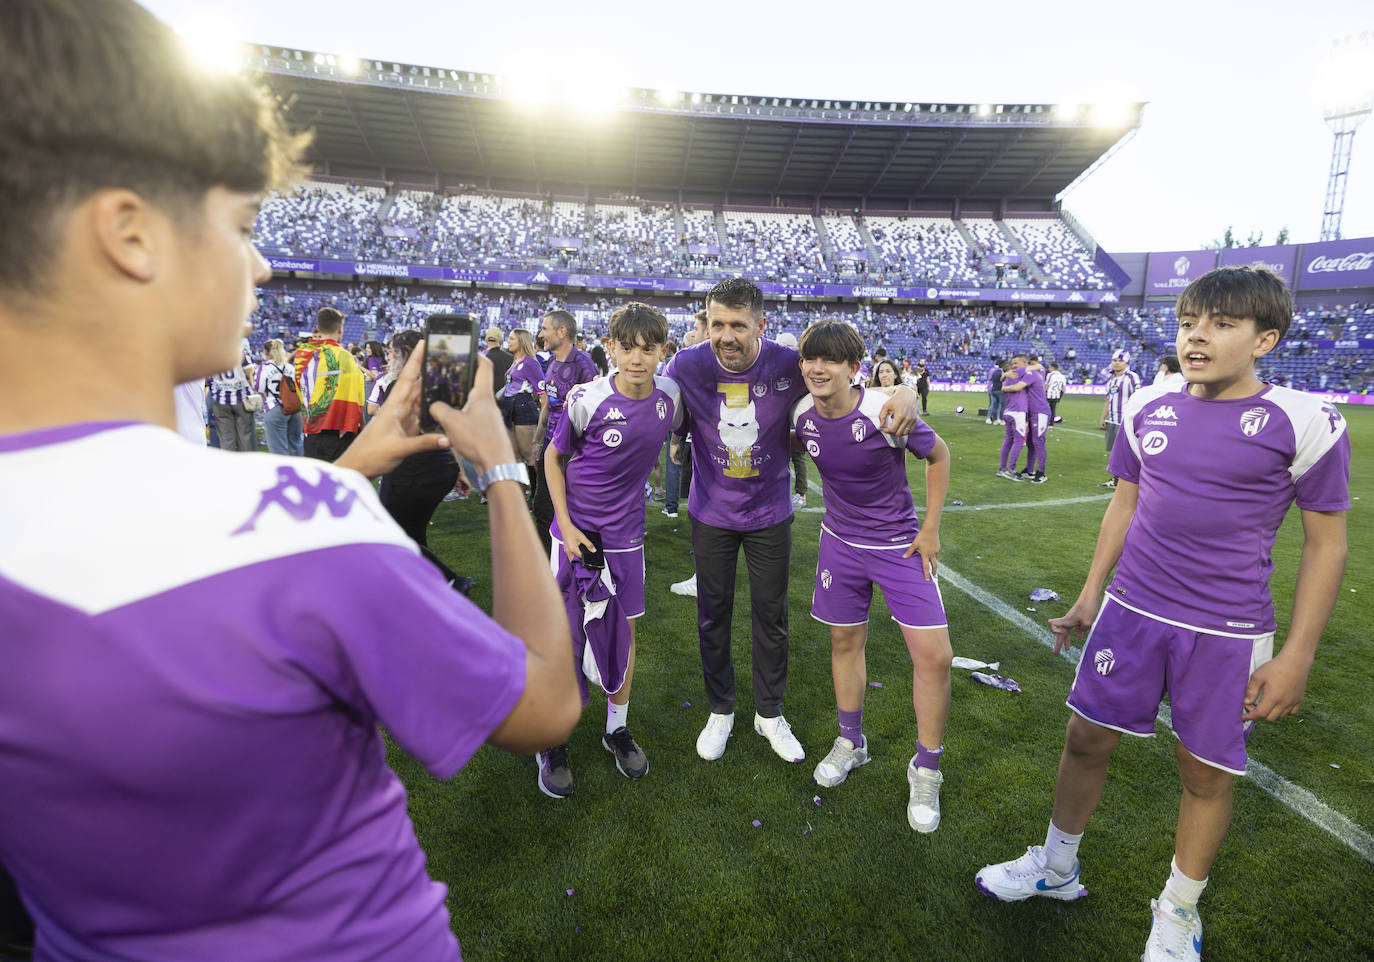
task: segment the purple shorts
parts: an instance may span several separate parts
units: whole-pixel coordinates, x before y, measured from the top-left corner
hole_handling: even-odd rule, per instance
[[[616,596],[627,620],[641,617],[645,612],[645,574],[643,545],[628,549],[605,549],[606,562],[616,589]],[[553,537],[550,558],[551,567],[556,579],[561,579],[563,573],[571,564],[564,550],[562,541]]]
[[[822,526],[819,544],[817,571],[811,615],[818,621],[832,626],[851,626],[868,623],[874,582],[880,586],[893,619],[903,627],[919,629],[947,628],[947,621],[937,581],[924,579],[920,555],[902,558],[907,545],[899,545],[889,548],[864,548],[846,543]]]
[[[1026,411],[1022,410],[1015,411],[1005,411],[1003,415],[1003,420],[1012,430],[1015,434],[1025,437],[1027,432],[1027,424],[1028,416]]]
[[[1246,743],[1252,723],[1242,722],[1244,692],[1253,671],[1272,657],[1273,633],[1252,638],[1217,635],[1157,620],[1107,598],[1089,634],[1067,702],[1073,711],[1092,723],[1130,734],[1152,737],[1159,705],[1166,692],[1170,700],[1172,729],[1186,750],[1203,763],[1243,776],[1247,761]]]

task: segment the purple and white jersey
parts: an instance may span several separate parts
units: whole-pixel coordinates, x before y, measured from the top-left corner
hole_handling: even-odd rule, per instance
[[[264,397],[264,413],[273,410],[281,405],[280,384],[285,372],[272,361],[265,361],[257,367],[254,389]]]
[[[669,433],[681,426],[683,415],[678,385],[670,378],[654,376],[654,389],[646,399],[631,399],[616,391],[612,375],[574,387],[551,444],[568,459],[565,465],[568,513],[578,528],[598,532],[606,549],[622,549],[642,546],[645,530],[644,485],[656,463]],[[554,537],[563,540],[556,517],[551,528]]]
[[[544,391],[544,371],[534,357],[524,357],[513,364],[507,373],[504,395],[510,397],[523,393],[538,395]],[[552,419],[552,407],[550,416]]]
[[[1044,377],[1040,371],[1027,368],[1022,374],[1021,380],[1028,384],[1024,392],[1016,392],[1026,394],[1026,410],[1031,414],[1049,414],[1049,408]]]
[[[599,370],[588,354],[574,347],[566,359],[560,362],[555,356],[548,366],[543,380],[548,409],[546,438],[551,440],[563,415],[565,403],[572,389],[577,385],[590,382],[599,376]]]
[[[1012,370],[1012,376],[1003,381],[1006,412],[1027,412],[1029,401],[1029,389],[1016,391],[1005,391],[1006,387],[1016,385],[1029,380],[1029,376],[1033,373],[1026,368]]]
[[[242,369],[251,366],[251,359],[246,340],[241,350],[240,366],[213,376],[210,380],[211,403],[215,404],[232,405],[243,402],[249,390],[250,385]]]
[[[513,709],[525,686],[525,646],[448,586],[388,515],[364,477],[321,461],[263,454],[248,458],[187,444],[172,431],[144,424],[94,422],[0,438],[0,615],[4,668],[0,673],[0,818],[0,858],[16,878],[37,921],[37,957],[68,959],[459,959],[441,884],[431,881],[407,813],[405,791],[386,761],[379,724],[439,778],[455,774]],[[137,466],[103,476],[97,491],[81,481],[91,463]]]
[[[692,517],[708,525],[736,531],[758,530],[784,521],[792,514],[790,474],[790,410],[796,401],[807,394],[800,371],[800,354],[795,350],[765,338],[759,340],[759,353],[747,370],[737,373],[723,368],[707,341],[678,352],[669,367],[670,376],[678,383],[692,434],[693,472],[688,506]]]
[[[1335,511],[1348,509],[1350,444],[1345,421],[1334,406],[1304,393],[1270,385],[1250,398],[1212,401],[1162,387],[1143,388],[1126,404],[1125,421],[1109,458],[1109,472],[1140,487],[1138,503],[1109,592],[1114,600],[1156,619],[1210,633],[1251,637],[1276,630],[1269,580],[1273,569],[1271,551],[1280,523],[1294,500],[1304,510]]]
[[[795,404],[790,421],[820,473],[824,489],[825,513],[821,525],[837,538],[859,547],[889,547],[910,542],[919,531],[919,523],[905,468],[905,455],[908,450],[921,459],[928,457],[938,438],[926,422],[918,421],[912,433],[904,437],[882,433],[879,414],[888,397],[880,392],[863,390],[856,409],[839,418],[825,418],[818,413],[809,394]]]
[[[395,375],[388,371],[374,381],[367,398],[367,403],[377,405],[383,404],[391,386],[396,379]]]
[[[1128,369],[1118,374],[1113,374],[1107,381],[1107,415],[1105,419],[1108,423],[1123,424],[1123,412],[1127,403],[1133,394],[1141,388],[1141,381],[1139,375]]]

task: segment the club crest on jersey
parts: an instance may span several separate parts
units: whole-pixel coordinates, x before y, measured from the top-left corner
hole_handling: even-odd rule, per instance
[[[785,392],[790,388],[791,382],[790,378],[784,377],[780,377],[775,383],[775,389],[779,392]]]
[[[277,470],[277,483],[261,493],[258,505],[249,519],[230,534],[237,535],[254,531],[259,520],[270,507],[275,505],[285,511],[289,517],[298,522],[310,521],[322,506],[334,519],[346,517],[356,504],[377,518],[376,514],[355,492],[321,470],[319,481],[313,484],[303,479],[294,467],[280,466]]]
[[[612,448],[618,447],[623,439],[621,431],[617,429],[613,428],[606,431],[603,435],[602,441],[605,446]]]
[[[766,384],[762,383],[758,383],[752,386],[753,393],[756,397],[761,398],[765,396],[768,389]]]
[[[1258,434],[1265,426],[1269,419],[1269,413],[1265,407],[1255,407],[1242,414],[1240,420],[1240,426],[1243,433],[1247,436],[1252,437]]]
[[[665,399],[659,398],[656,403],[655,408],[659,421],[666,419],[667,407]]]
[[[815,458],[820,456],[820,446],[817,440],[811,439],[806,442],[806,448],[811,457]]]
[[[820,579],[823,590],[827,590],[831,587],[832,581],[832,576],[829,569],[825,569],[821,570]]]
[[[866,428],[863,420],[856,418],[851,424],[851,429],[855,442],[862,442],[866,434]]]
[[[1114,666],[1114,653],[1112,649],[1108,648],[1097,652],[1094,657],[1094,668],[1097,673],[1104,676],[1108,675],[1112,670]]]

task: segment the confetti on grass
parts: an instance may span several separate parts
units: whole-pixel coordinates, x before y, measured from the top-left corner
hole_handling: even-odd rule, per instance
[[[760,820],[755,819],[752,823],[754,828],[760,828],[762,824]]]
[[[573,896],[575,893],[575,889],[566,889],[566,895],[569,896]]]
[[[869,682],[870,687],[878,688],[882,688],[883,684],[880,682]]]
[[[683,708],[689,708],[691,707],[691,703],[689,701],[685,701],[681,704]]]
[[[813,801],[815,805],[820,806],[822,805],[821,797],[817,795],[813,797]]]

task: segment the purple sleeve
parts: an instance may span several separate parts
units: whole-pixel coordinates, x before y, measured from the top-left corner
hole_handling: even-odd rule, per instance
[[[1314,511],[1336,511],[1347,510],[1351,507],[1348,488],[1351,449],[1348,430],[1296,483],[1297,494],[1296,503],[1300,509]]]
[[[580,391],[575,390],[570,395],[564,407],[563,413],[550,439],[550,443],[555,447],[560,454],[567,456],[573,454],[578,444],[580,437],[573,424],[573,408],[582,395]]]
[[[913,453],[917,458],[924,459],[928,458],[938,439],[937,435],[925,421],[918,421],[917,425],[907,437],[906,442],[906,449]]]
[[[351,590],[348,576],[334,586],[338,593],[324,618],[338,659],[330,667],[336,692],[347,701],[371,710],[397,742],[437,777],[446,778],[457,772],[511,712],[525,689],[525,645],[448,586],[435,567],[419,555],[399,546],[356,545],[341,549],[334,559],[324,552],[312,554],[311,565],[358,573]],[[385,605],[346,605],[342,599],[354,596],[352,591],[387,600]],[[366,564],[357,554],[367,553]]]
[[[1139,458],[1130,444],[1127,433],[1135,431],[1135,420],[1133,416],[1130,421],[1121,426],[1114,442],[1108,465],[1108,472],[1120,479],[1139,484],[1140,464]]]
[[[600,376],[599,369],[589,355],[584,352],[578,358],[578,362],[576,370],[577,384],[590,382]]]

